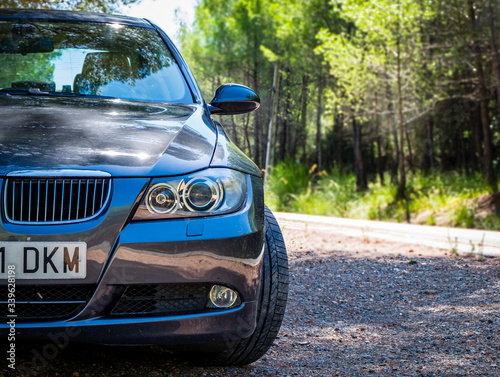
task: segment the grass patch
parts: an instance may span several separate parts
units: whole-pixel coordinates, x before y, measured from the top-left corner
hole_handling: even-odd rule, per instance
[[[389,184],[384,186],[376,182],[370,184],[367,192],[356,192],[355,174],[335,170],[330,173],[316,171],[316,166],[309,167],[294,163],[281,163],[271,170],[266,187],[266,204],[273,210],[319,215],[400,222],[406,219],[407,208],[411,215],[411,222],[422,224],[500,230],[500,216],[492,211],[486,211],[478,207],[479,198],[488,195],[487,186],[481,174],[466,176],[454,173],[433,175],[415,174],[407,178],[408,201],[401,201],[396,198],[397,188]],[[386,182],[390,181],[387,175]]]

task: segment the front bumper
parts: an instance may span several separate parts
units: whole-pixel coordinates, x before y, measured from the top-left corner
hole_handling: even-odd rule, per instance
[[[254,332],[257,307],[255,302],[243,304],[236,308],[214,313],[162,317],[115,319],[97,318],[85,320],[65,321],[45,323],[16,323],[16,339],[41,339],[51,341],[57,345],[71,341],[116,345],[122,344],[133,345],[164,344],[168,346],[195,345],[197,349],[215,351],[214,347],[221,349],[229,347],[232,341],[249,337]],[[5,339],[7,339],[7,331],[5,331]]]
[[[94,263],[102,263],[102,268],[96,282],[94,292],[83,309],[76,315],[66,320],[30,322],[15,321],[16,339],[46,339],[53,340],[62,337],[75,341],[105,344],[195,344],[214,351],[213,344],[225,343],[250,336],[255,328],[261,285],[261,275],[264,237],[263,220],[262,186],[259,179],[249,178],[247,204],[239,211],[229,215],[201,218],[135,222],[124,225],[113,245],[96,248],[92,255]],[[231,309],[180,314],[116,317],[111,314],[126,287],[138,285],[171,284],[202,284],[224,284],[236,290],[241,298],[241,305]],[[5,322],[0,324],[0,336],[7,336],[11,326]],[[108,255],[98,252],[107,248],[111,249]],[[22,284],[30,283],[22,280]]]

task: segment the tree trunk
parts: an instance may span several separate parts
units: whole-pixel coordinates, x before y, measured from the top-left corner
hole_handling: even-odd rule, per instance
[[[375,137],[377,149],[377,167],[379,178],[380,183],[383,187],[384,185],[384,175],[382,157],[382,151],[380,129],[380,116],[377,111],[377,113],[375,123]]]
[[[391,126],[391,131],[393,139],[394,149],[393,159],[391,169],[391,184],[396,185],[398,181],[399,152],[399,144],[397,134],[397,130],[395,120],[396,118],[394,113],[392,93],[389,80],[389,77],[386,77],[386,86],[387,108],[388,112]]]
[[[401,61],[400,40],[400,36],[397,39],[397,78],[398,100],[398,111],[399,133],[399,138],[401,147],[399,157],[399,170],[400,174],[397,194],[398,198],[402,199],[406,199],[406,175],[405,166],[404,145],[404,141],[405,129],[402,109],[403,105],[402,98],[401,68]],[[407,215],[407,221],[408,219],[408,213]]]
[[[409,135],[408,128],[409,127],[405,127],[405,132],[408,149],[408,157],[409,167],[412,173],[415,173],[413,157],[411,142],[411,139]]]
[[[370,158],[369,162],[369,166],[364,169],[366,169],[368,180],[370,177],[372,172],[377,172],[377,168],[375,152],[376,148],[376,138],[373,134],[373,132],[370,132],[369,148],[370,152],[369,157]]]
[[[305,163],[307,158],[307,110],[308,100],[307,102],[308,84],[308,75],[306,74],[302,77],[301,100],[301,105],[300,126],[300,130],[298,139],[302,141],[302,162]]]
[[[496,82],[497,104],[498,108],[497,109],[499,116],[500,114],[500,66],[497,47],[495,35],[495,28],[494,11],[492,5],[492,1],[488,0],[488,18],[490,33],[490,43],[492,55],[493,70],[495,73]]]
[[[259,119],[259,113],[257,112],[253,114],[254,126],[254,153],[253,158],[255,163],[260,167],[262,166],[261,159],[261,146],[263,135],[261,125]],[[254,73],[254,78],[253,89],[258,93],[258,87],[257,70]]]
[[[268,132],[266,152],[265,171],[265,176],[264,181],[267,177],[269,167],[274,165],[275,136],[275,131],[277,119],[278,107],[279,100],[280,80],[280,59],[275,62],[274,72],[272,94],[272,106],[271,115],[268,128]]]
[[[391,185],[397,185],[398,183],[398,175],[400,155],[399,141],[398,140],[396,123],[391,121],[392,125],[392,132],[394,147],[394,151],[393,160],[391,168]]]
[[[289,88],[290,85],[286,86],[287,90],[285,106],[284,115],[284,123],[286,123],[285,146],[285,152],[283,158],[283,160],[296,157],[294,146],[295,142],[294,138],[297,125],[297,121],[293,118],[293,114],[295,114],[293,103],[292,91]],[[288,66],[287,73],[288,83],[290,83],[291,78],[291,70]],[[282,88],[285,88],[284,84]]]
[[[477,108],[473,115],[474,117],[472,123],[473,130],[474,148],[474,155],[475,171],[482,170],[484,165],[483,162],[482,133],[481,135],[481,113],[479,108]]]
[[[338,132],[337,133],[337,155],[336,159],[337,161],[337,165],[341,170],[343,167],[342,151],[343,145],[343,122],[344,122],[342,114],[338,114],[337,117]]]
[[[239,140],[238,136],[237,127],[236,123],[234,119],[234,114],[232,117],[231,115],[232,127],[232,141],[237,145],[239,145]]]
[[[354,145],[354,156],[356,176],[356,186],[358,191],[363,191],[367,189],[367,185],[366,174],[363,161],[361,145],[361,125],[356,120],[355,116],[353,114],[352,118],[352,122]]]
[[[283,110],[282,127],[280,127],[279,132],[280,137],[279,148],[278,161],[284,161],[289,153],[289,149],[290,129],[291,125],[289,121],[289,115],[291,96],[290,90],[287,90],[286,93],[285,102]],[[287,72],[287,78],[283,85],[283,89],[288,87],[290,69],[288,67]]]
[[[483,160],[485,174],[487,183],[492,191],[496,191],[497,185],[495,174],[493,168],[493,147],[491,137],[491,133],[489,125],[489,120],[487,104],[487,93],[485,84],[485,80],[482,63],[482,53],[480,45],[477,40],[476,29],[476,20],[473,0],[468,0],[469,12],[469,17],[471,24],[471,28],[473,35],[475,59],[475,66],[476,76],[478,83],[478,87],[480,106],[482,130],[483,130],[484,149]]]
[[[254,161],[259,167],[263,167],[263,158],[262,158],[264,138],[263,137],[263,131],[259,116],[260,112],[256,112],[253,114],[254,124]],[[252,67],[253,89],[257,94],[259,91],[259,78],[261,74],[261,69],[259,59],[259,53],[261,42],[258,34],[258,30],[253,31],[253,44],[252,48],[253,52],[253,58]],[[260,3],[258,0],[255,5],[257,14],[260,7]]]
[[[428,115],[426,123],[426,148],[425,163],[425,167],[426,173],[432,172],[434,169],[434,120],[432,115]]]
[[[249,126],[250,114],[246,114],[246,117],[244,125],[244,141],[248,156],[249,155],[251,155],[251,147],[249,133],[249,129],[248,131]]]
[[[459,147],[459,159],[461,167],[462,172],[466,174],[468,174],[468,170],[467,163],[465,155],[465,149],[464,134],[462,124],[462,122],[460,121],[457,132],[458,132],[457,137],[458,137]]]
[[[283,112],[284,114],[282,118],[281,127],[279,127],[279,145],[278,162],[283,161],[286,159],[288,152],[287,147],[289,143],[288,141],[289,137],[289,132],[290,124],[288,120],[289,97],[287,96],[284,107]]]
[[[318,167],[317,169],[319,173],[322,169],[322,151],[321,145],[322,133],[321,126],[322,106],[323,84],[323,80],[321,66],[320,67],[318,78],[318,89],[317,108],[316,131],[316,162]]]

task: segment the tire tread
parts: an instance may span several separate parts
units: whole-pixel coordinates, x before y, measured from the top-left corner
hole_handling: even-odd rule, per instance
[[[266,247],[264,266],[264,279],[260,312],[257,321],[257,326],[255,331],[250,338],[243,340],[223,364],[226,365],[244,365],[249,364],[257,360],[265,354],[272,345],[279,331],[285,313],[288,294],[288,283],[289,279],[288,262],[286,248],[280,227],[271,211],[266,206],[265,211],[265,225]]]

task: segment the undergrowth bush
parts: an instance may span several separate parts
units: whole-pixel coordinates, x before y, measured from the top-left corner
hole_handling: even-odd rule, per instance
[[[500,216],[493,213],[479,213],[477,206],[478,197],[488,194],[487,186],[481,174],[474,174],[467,176],[455,173],[429,175],[419,174],[410,175],[407,180],[407,201],[397,200],[397,186],[388,184],[383,186],[378,182],[371,183],[368,190],[364,192],[357,192],[355,174],[335,169],[329,173],[316,171],[316,165],[309,167],[293,162],[277,164],[270,172],[266,186],[266,204],[273,210],[342,217],[376,220],[405,221],[409,213],[411,216],[411,222],[432,225],[439,225],[463,227],[472,227],[500,230]],[[385,181],[390,183],[390,178],[387,174]]]

